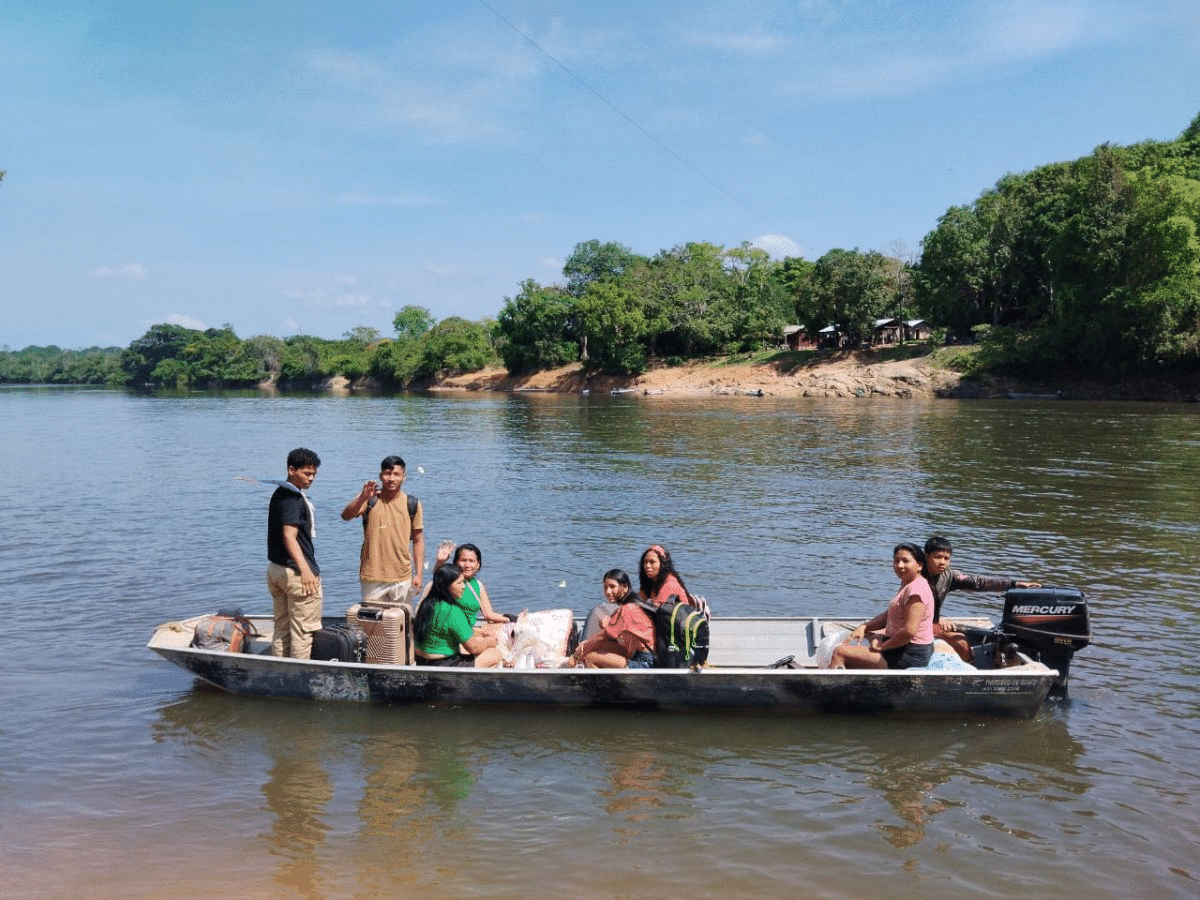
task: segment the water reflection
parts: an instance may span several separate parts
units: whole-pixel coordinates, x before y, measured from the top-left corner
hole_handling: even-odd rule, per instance
[[[947,809],[946,804],[930,794],[934,789],[950,779],[950,767],[932,762],[921,761],[909,766],[895,766],[871,778],[871,784],[882,793],[904,824],[899,825],[876,819],[876,827],[882,831],[889,843],[900,849],[912,847],[925,838],[925,826],[928,818]]]
[[[1199,628],[1197,409],[1122,405],[633,398],[386,398],[135,397],[102,392],[0,390],[0,440],[15,463],[0,489],[7,527],[1,553],[9,587],[0,600],[15,621],[61,596],[78,612],[56,653],[36,641],[13,641],[4,686],[21,713],[21,726],[4,733],[3,816],[16,841],[0,842],[0,871],[30,896],[171,896],[241,888],[245,896],[454,896],[525,897],[552,888],[593,891],[634,848],[658,847],[677,865],[640,869],[638,891],[650,895],[783,896],[801,882],[819,896],[865,896],[904,864],[914,892],[930,899],[996,891],[995,861],[1006,860],[1005,890],[1032,895],[1195,897],[1198,673],[1186,639]],[[888,559],[895,540],[945,531],[958,544],[954,562],[966,571],[1025,573],[1087,592],[1098,642],[1074,659],[1071,703],[1024,723],[795,719],[358,709],[243,700],[192,688],[190,679],[139,647],[155,623],[233,602],[257,613],[270,606],[261,582],[262,524],[267,497],[231,476],[278,477],[280,454],[303,440],[325,459],[316,490],[329,607],[347,606],[357,594],[358,533],[335,514],[383,452],[402,452],[434,535],[470,538],[484,548],[492,596],[585,611],[596,601],[600,573],[617,564],[631,571],[647,542],[670,545],[687,580],[723,613],[858,616],[880,609],[894,590]],[[43,502],[81,442],[95,448],[105,476],[88,487],[106,522],[80,551],[71,504]],[[999,614],[996,596],[960,596],[955,611]],[[812,877],[831,870],[863,874],[860,884]],[[145,517],[164,503],[195,514]],[[181,478],[180,447],[194,450]]]
[[[663,807],[664,803],[664,784],[667,768],[658,755],[647,751],[616,751],[610,763],[608,783],[599,786],[597,792],[602,800],[604,810],[613,815],[620,815],[632,822],[645,818],[646,810]]]
[[[324,844],[330,829],[325,817],[326,808],[333,796],[333,785],[322,759],[330,748],[321,746],[321,741],[311,736],[272,747],[277,757],[267,772],[269,778],[262,788],[267,808],[273,815],[271,830],[264,837],[264,848],[268,855],[276,859],[276,881],[281,885],[292,888],[303,897],[318,900],[327,896],[316,851]]]

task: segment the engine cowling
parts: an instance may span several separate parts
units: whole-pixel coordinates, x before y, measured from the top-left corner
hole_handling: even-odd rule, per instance
[[[1074,588],[1041,587],[1037,588],[1014,588],[1006,591],[1001,630],[1029,656],[1059,671],[1052,694],[1066,696],[1070,665],[1074,653],[1092,643],[1087,599],[1081,591]]]

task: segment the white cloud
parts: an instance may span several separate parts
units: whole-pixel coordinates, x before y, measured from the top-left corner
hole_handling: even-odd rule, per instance
[[[297,301],[305,308],[319,310],[329,310],[353,308],[363,308],[374,304],[372,296],[366,293],[329,293],[319,289],[285,291],[284,295],[288,300]]]
[[[121,266],[97,268],[88,273],[89,277],[100,278],[126,278],[138,281],[147,281],[147,274],[145,269],[141,264],[133,263],[127,263]]]
[[[784,235],[774,234],[764,234],[750,241],[751,246],[764,250],[774,259],[782,259],[790,257],[802,257],[805,251],[803,247],[791,238]]]
[[[1088,4],[1079,2],[1053,3],[1019,3],[994,9],[994,14],[982,23],[975,36],[975,42],[983,48],[988,56],[999,61],[1021,60],[1050,55],[1079,44],[1089,42],[1107,30],[1102,23],[1108,16],[1097,16],[1097,10],[1089,9]]]
[[[791,46],[791,40],[782,35],[770,32],[759,27],[751,31],[707,30],[685,30],[682,35],[684,41],[693,46],[716,51],[735,56],[750,57],[765,57],[778,55]]]
[[[1002,3],[968,5],[942,22],[925,21],[926,14],[914,6],[908,16],[901,15],[888,34],[841,29],[818,33],[797,58],[802,62],[801,76],[791,84],[790,92],[828,99],[907,95],[987,72],[1054,58],[1091,46],[1124,40],[1130,32],[1139,28],[1146,16],[1135,8],[1124,8],[1098,0],[1006,0]]]
[[[205,322],[194,317],[178,313],[174,313],[166,316],[166,323],[172,324],[191,329],[202,330],[207,330],[208,326]]]
[[[431,262],[427,262],[424,267],[425,271],[439,277],[446,277],[455,274],[455,269],[450,266],[436,264]]]
[[[557,270],[562,270],[564,262],[554,257],[543,257],[539,259],[539,264],[545,268]]]
[[[533,49],[514,53],[512,40],[495,40],[491,32],[448,24],[415,29],[402,35],[398,42],[365,52],[327,50],[310,53],[305,60],[314,100],[325,108],[325,114],[336,117],[348,128],[385,131],[439,145],[498,141],[511,142],[513,129],[512,105],[528,103],[530,81],[547,67]],[[414,198],[399,198],[407,206]]]

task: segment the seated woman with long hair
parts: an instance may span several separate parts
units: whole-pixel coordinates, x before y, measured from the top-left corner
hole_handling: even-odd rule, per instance
[[[504,624],[509,621],[509,617],[502,613],[495,612],[490,602],[490,598],[482,581],[477,576],[482,567],[482,551],[473,543],[464,543],[455,547],[452,541],[442,541],[439,545],[434,565],[434,569],[447,562],[451,562],[460,569],[464,577],[465,588],[462,600],[469,610],[472,606],[479,617],[483,619],[483,625]]]
[[[590,611],[581,634],[581,640],[586,640],[600,631],[604,620],[612,616],[626,597],[636,600],[637,594],[633,592],[629,575],[622,569],[617,568],[606,572],[602,581],[602,591],[604,599],[593,607]]]
[[[639,582],[640,594],[642,598],[656,605],[660,605],[675,595],[683,602],[691,602],[692,599],[676,570],[670,554],[661,545],[655,544],[643,552],[639,564]]]
[[[613,569],[606,573],[602,582],[605,598],[617,606],[610,616],[600,615],[599,631],[579,644],[572,655],[564,663],[567,667],[581,664],[589,668],[652,668],[654,661],[654,625],[647,613],[639,606],[628,576],[623,570]]]
[[[417,611],[413,625],[417,665],[464,667],[495,667],[501,663],[502,658],[496,635],[477,632],[474,627],[475,609],[462,601],[465,585],[465,581],[462,571],[452,564],[443,564],[435,570],[430,590]]]
[[[853,630],[846,641],[834,648],[829,668],[840,669],[897,669],[925,667],[932,656],[934,600],[931,588],[923,573],[925,561],[922,549],[912,543],[900,543],[893,550],[893,570],[900,580],[900,589],[883,612]],[[869,638],[866,646],[856,643],[865,637]]]

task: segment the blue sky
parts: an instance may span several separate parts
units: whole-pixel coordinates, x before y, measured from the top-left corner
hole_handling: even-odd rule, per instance
[[[969,203],[1004,174],[1087,154],[1098,144],[1175,138],[1200,111],[1200,5],[1193,0],[1034,0],[737,2],[531,2],[460,0],[369,2],[39,2],[8,5],[0,18],[0,169],[0,347],[126,345],[156,322],[235,329],[240,336],[306,333],[332,339],[361,324],[391,335],[394,312],[408,303],[430,308],[436,318],[494,316],[526,277],[553,284],[576,243],[615,240],[648,255],[694,240],[731,247],[758,240],[778,253],[815,259],[833,247],[918,252],[921,240],[951,205]]]

